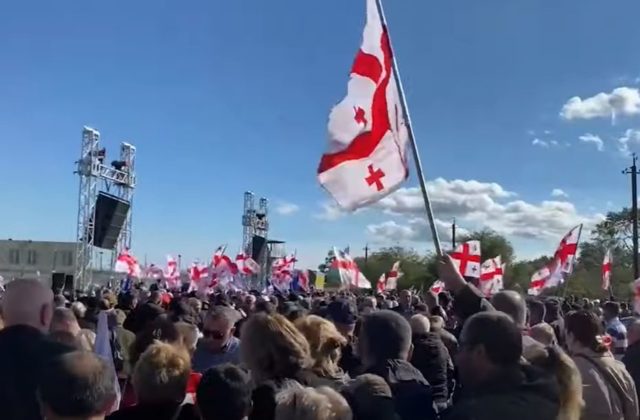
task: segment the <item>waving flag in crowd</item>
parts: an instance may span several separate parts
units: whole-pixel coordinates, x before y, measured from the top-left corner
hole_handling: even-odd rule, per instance
[[[287,256],[275,259],[272,265],[272,269],[271,282],[274,287],[281,291],[289,290],[294,277],[292,275],[297,260],[294,255]]]
[[[559,260],[562,272],[570,274],[573,270],[574,263],[576,256],[582,228],[582,223],[569,231],[562,239],[554,255],[554,258]]]
[[[482,265],[480,271],[479,289],[485,296],[489,297],[503,289],[503,285],[504,265],[501,260],[501,256],[499,255],[496,257],[485,261]]]
[[[480,266],[481,250],[480,241],[472,240],[458,245],[452,254],[450,255],[459,272],[465,277],[480,278]]]
[[[382,293],[385,291],[386,287],[386,281],[387,281],[385,273],[382,273],[378,280],[376,284],[376,292],[378,293]]]
[[[400,261],[396,261],[393,265],[390,272],[389,272],[387,277],[385,286],[385,290],[394,290],[397,288],[397,284],[399,279],[404,274],[400,270]]]
[[[604,258],[602,265],[602,290],[609,290],[610,286],[611,273],[612,269],[612,261],[611,250],[607,249],[605,253]]]
[[[537,296],[545,289],[558,286],[563,282],[562,267],[560,264],[558,259],[554,259],[549,264],[538,270],[532,275],[528,292],[529,295]]]
[[[431,286],[430,288],[430,292],[436,295],[437,295],[445,290],[445,284],[441,280],[436,280]]]
[[[194,262],[188,270],[188,273],[190,281],[189,291],[198,290],[196,291],[202,292],[206,290],[211,285],[209,267],[198,262]]]
[[[353,63],[346,97],[331,110],[328,123],[329,141],[328,151],[322,156],[318,169],[318,179],[323,186],[334,198],[343,209],[355,209],[379,200],[399,187],[408,176],[406,153],[408,138],[407,126],[398,91],[398,81],[393,71],[393,55],[387,30],[382,21],[375,0],[367,0],[367,14],[361,47]]]
[[[347,252],[339,250],[334,247],[334,254],[335,258],[333,262],[333,268],[338,269],[343,287],[353,287],[358,288],[371,289],[372,285],[364,275],[360,272],[359,268],[355,262]]]
[[[171,289],[177,289],[181,287],[180,280],[180,275],[178,265],[175,259],[171,255],[167,255],[167,263],[165,271],[164,276],[167,282],[168,287]]]
[[[250,257],[249,257],[243,252],[239,252],[236,257],[235,264],[239,273],[245,275],[250,275],[257,274],[260,270],[258,263]]]
[[[292,288],[294,291],[298,291],[309,292],[310,288],[309,277],[309,270],[295,270],[293,277],[293,283]]]
[[[117,258],[114,269],[115,272],[122,273],[127,273],[128,276],[137,278],[141,277],[142,271],[138,262],[136,258],[132,255],[130,253],[128,249],[124,249],[126,250],[121,251]]]
[[[164,273],[161,267],[155,265],[155,264],[151,264],[143,270],[143,277],[156,280],[161,279],[164,277]]]
[[[238,267],[225,253],[226,246],[220,246],[214,253],[212,260],[212,265],[214,272],[219,274],[228,272],[229,274],[234,275],[238,273]]]

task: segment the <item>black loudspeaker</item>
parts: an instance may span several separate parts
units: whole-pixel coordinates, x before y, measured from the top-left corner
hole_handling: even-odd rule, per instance
[[[260,258],[263,252],[266,243],[266,239],[265,238],[260,236],[254,235],[253,239],[252,240],[252,259],[256,260],[256,261],[260,260]]]
[[[124,223],[128,214],[130,203],[115,196],[103,192],[99,192],[95,208],[95,223],[93,245],[105,249],[114,249]]]
[[[74,291],[75,291],[74,282],[74,276],[72,275],[67,274],[66,276],[65,274],[64,287],[64,292],[73,295]]]
[[[54,294],[60,294],[64,290],[65,284],[65,273],[59,273],[53,272],[51,278],[52,282],[51,283],[51,287]]]

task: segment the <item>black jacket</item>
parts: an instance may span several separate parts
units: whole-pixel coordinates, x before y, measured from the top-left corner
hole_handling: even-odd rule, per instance
[[[419,370],[430,385],[432,389],[433,399],[436,402],[446,402],[448,399],[450,386],[453,378],[453,365],[448,351],[440,337],[437,333],[428,333],[423,335],[414,335],[413,340],[414,349],[411,360],[411,364]]]
[[[20,325],[8,327],[0,331],[0,418],[14,420],[30,420],[41,419],[39,408],[36,398],[36,392],[43,367],[54,357],[73,350],[65,345],[51,341],[42,333],[33,327]]]
[[[403,360],[387,360],[386,362],[366,369],[366,373],[374,374],[383,378],[391,388],[392,393],[397,413],[402,420],[431,420],[437,418],[433,405],[432,390],[430,385],[420,372],[408,362]]]
[[[640,401],[640,341],[638,341],[628,347],[624,356],[622,360],[627,370],[633,379],[635,383],[639,401]]]
[[[137,306],[134,310],[132,310],[129,314],[124,322],[123,326],[124,328],[137,334],[146,328],[146,326],[156,320],[161,315],[165,313],[164,309],[160,306],[150,302],[148,302]]]
[[[107,420],[140,420],[144,419],[155,420],[199,420],[200,418],[194,405],[190,404],[186,404],[182,405],[178,403],[163,403],[161,404],[141,404],[123,408],[106,417]]]
[[[531,420],[556,420],[560,408],[559,396],[559,387],[554,377],[533,366],[518,366],[510,370],[502,372],[490,380],[476,387],[472,390],[464,390],[460,398],[451,409],[447,410],[442,417],[443,420],[491,420],[502,419]]]

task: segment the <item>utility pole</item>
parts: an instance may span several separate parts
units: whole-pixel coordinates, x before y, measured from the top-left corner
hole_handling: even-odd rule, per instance
[[[368,254],[370,247],[369,249],[368,244],[366,244],[364,248],[365,253],[364,260],[365,266],[367,265],[368,259]]]
[[[456,245],[456,222],[455,218],[453,218],[452,227],[452,247],[455,251]]]
[[[632,207],[631,214],[633,230],[633,258],[634,280],[640,277],[638,262],[638,217],[637,194],[637,173],[638,175],[637,166],[637,156],[634,152],[632,155],[632,166],[624,169],[622,173],[626,175],[631,174],[632,202]]]

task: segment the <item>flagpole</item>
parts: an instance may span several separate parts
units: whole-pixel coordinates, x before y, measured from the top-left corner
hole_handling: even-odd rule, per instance
[[[583,226],[582,222],[579,226],[579,228],[576,245],[576,253],[574,256],[574,260],[572,263],[571,273],[568,273],[567,277],[565,280],[562,296],[560,296],[564,299],[566,295],[571,274],[573,274],[574,269],[575,267],[575,263],[577,259],[577,253],[579,246],[581,234]]]
[[[382,4],[382,0],[375,0],[380,18],[383,26],[386,30],[389,41],[390,48],[392,52],[392,66],[400,101],[405,119],[416,168],[416,172],[420,185],[423,199],[431,231],[435,249],[437,255],[442,257],[442,250],[438,234],[436,227],[431,204],[428,194],[423,170],[414,134],[410,116],[395,55],[393,52],[392,44]]]

